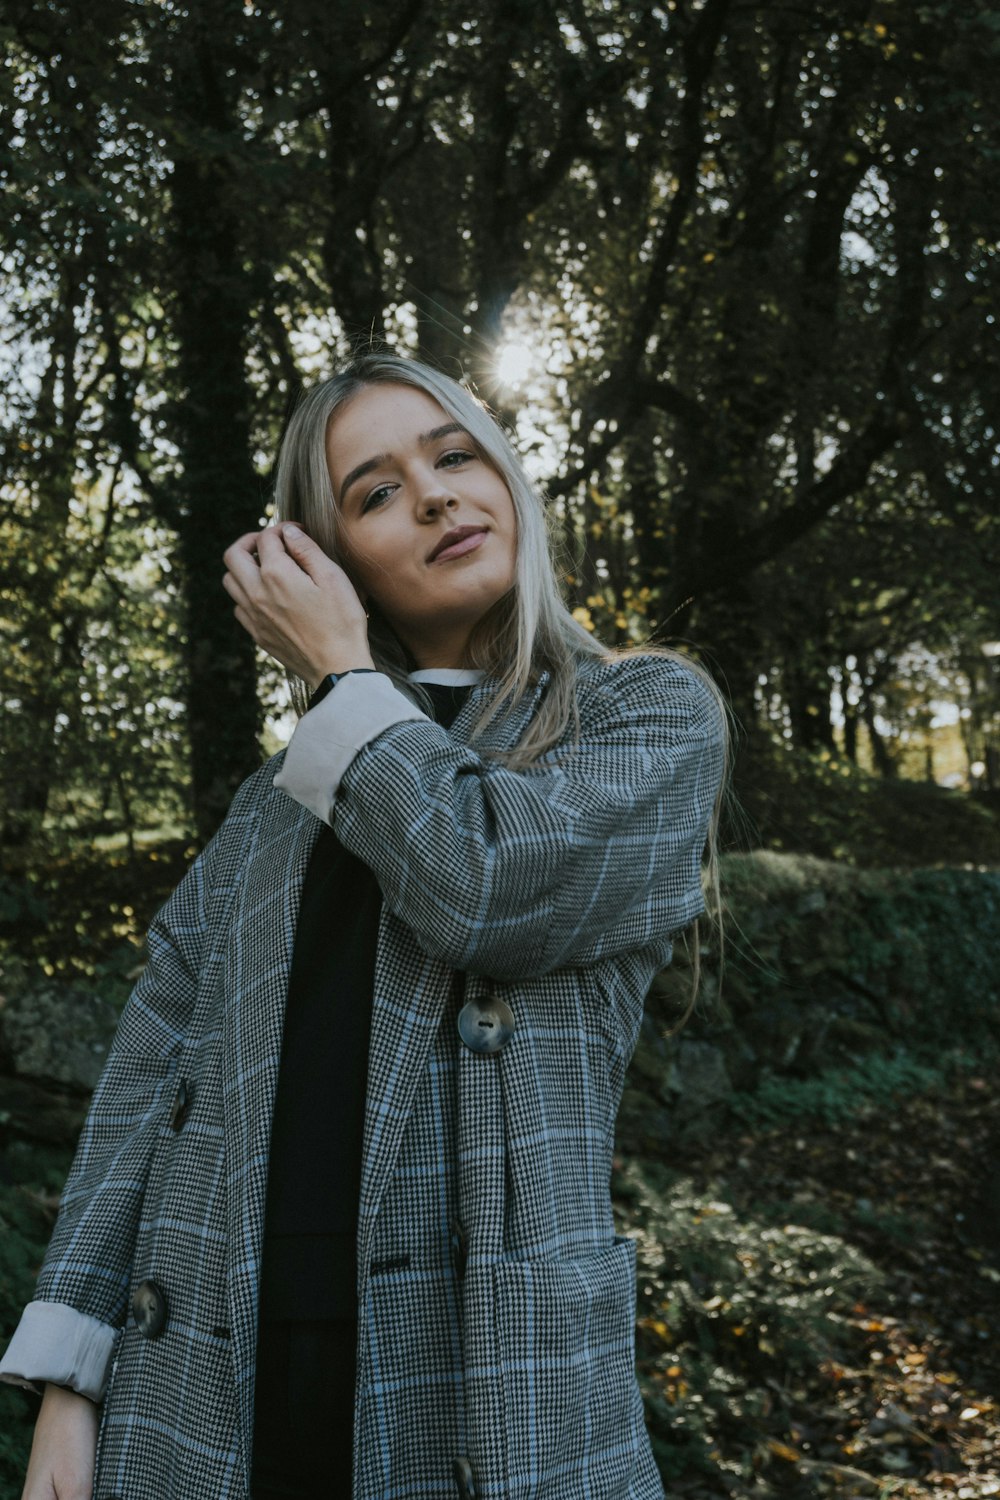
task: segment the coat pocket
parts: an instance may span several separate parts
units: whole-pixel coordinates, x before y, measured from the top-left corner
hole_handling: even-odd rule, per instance
[[[507,1494],[515,1500],[599,1500],[628,1496],[638,1462],[642,1415],[634,1368],[635,1250],[631,1240],[619,1238],[607,1249],[572,1260],[508,1262],[494,1268],[499,1370],[502,1385],[507,1462]]]

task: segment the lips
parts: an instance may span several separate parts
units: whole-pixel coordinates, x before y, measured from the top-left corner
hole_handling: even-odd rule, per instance
[[[441,557],[455,557],[463,555],[478,546],[479,542],[487,533],[487,528],[480,526],[460,526],[449,530],[442,536],[428,555],[427,562],[431,563]]]

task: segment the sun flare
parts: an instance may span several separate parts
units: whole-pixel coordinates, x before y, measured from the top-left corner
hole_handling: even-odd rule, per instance
[[[496,375],[501,384],[510,388],[517,388],[523,385],[534,372],[536,363],[534,350],[524,343],[508,342],[500,347],[496,360]]]

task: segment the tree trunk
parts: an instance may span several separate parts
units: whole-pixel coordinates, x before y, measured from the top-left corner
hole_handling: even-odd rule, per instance
[[[464,297],[436,282],[428,267],[421,266],[414,273],[413,279],[416,289],[414,299],[417,315],[418,355],[421,360],[456,379],[462,379],[470,346],[466,325],[466,312]]]
[[[256,529],[265,504],[253,464],[244,348],[252,310],[252,290],[234,204],[233,168],[225,150],[203,147],[188,154],[178,152],[171,183],[178,370],[181,388],[173,423],[182,472],[173,494],[185,599],[187,695],[195,823],[200,838],[206,839],[219,824],[239,783],[259,765],[259,712],[254,643],[234,619],[230,601],[221,586],[223,550],[242,533]],[[181,114],[195,140],[230,140],[235,133],[224,98],[224,81],[216,75],[221,64],[203,37],[177,65],[177,95]]]
[[[756,722],[756,695],[758,664],[766,654],[760,631],[759,604],[748,581],[732,587],[724,597],[710,596],[699,603],[694,613],[690,631],[686,632],[684,622],[687,611],[679,610],[670,623],[670,633],[674,636],[689,633],[693,644],[704,654],[705,663],[719,683],[742,730],[751,734]]]
[[[844,718],[843,737],[844,755],[853,764],[857,765],[858,749],[858,717],[857,704],[851,701],[852,675],[850,669],[845,665],[840,672],[842,710]]]
[[[879,732],[874,721],[875,717],[874,710],[869,698],[865,697],[862,701],[861,710],[861,717],[868,734],[874,767],[877,774],[888,779],[897,776],[897,767],[885,739]]]
[[[786,694],[794,742],[800,748],[811,751],[826,749],[833,753],[836,748],[830,714],[830,679],[811,670],[809,661],[796,660],[788,662],[784,676]]]
[[[33,839],[41,829],[48,806],[54,773],[56,705],[49,695],[22,700],[20,717],[25,726],[30,726],[30,738],[19,739],[16,748],[6,747],[4,757],[2,822],[0,828],[0,862],[7,873],[12,873],[30,862],[30,849]]]

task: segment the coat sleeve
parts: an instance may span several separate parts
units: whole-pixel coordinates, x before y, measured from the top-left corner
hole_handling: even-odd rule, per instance
[[[516,771],[453,741],[442,728],[428,721],[400,722],[389,727],[353,756],[339,785],[331,821],[340,840],[376,872],[388,908],[415,933],[424,950],[455,968],[510,981],[642,946],[684,926],[702,910],[701,861],[723,766],[724,722],[713,694],[694,673],[673,659],[639,655],[614,661],[588,673],[580,689],[579,742],[549,753],[529,771]]]
[[[249,830],[257,775],[242,787],[222,828],[191,867],[154,920],[148,934],[148,962],[125,1007],[86,1118],[35,1293],[5,1354],[0,1377],[20,1383],[51,1379],[99,1400],[110,1368],[118,1328],[124,1323],[139,1219],[154,1146],[170,1112],[176,1063],[188,1030],[204,965],[208,917],[213,904],[226,899],[230,866],[235,881],[240,863],[225,850],[242,844]]]

